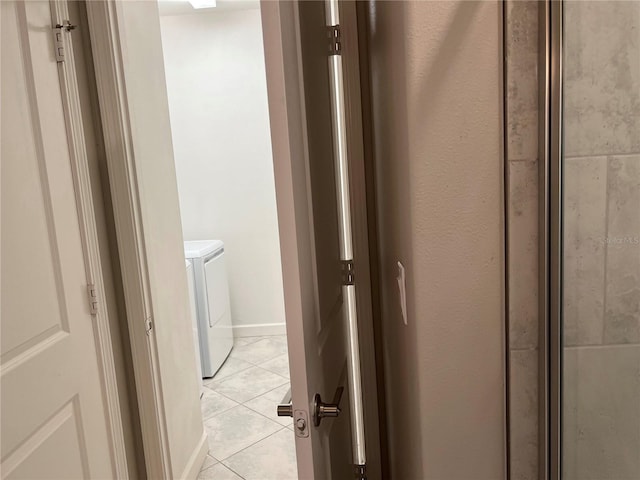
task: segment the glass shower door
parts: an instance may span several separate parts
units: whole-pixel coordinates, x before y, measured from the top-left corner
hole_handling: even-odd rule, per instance
[[[562,132],[561,155],[561,258],[562,270],[560,363],[561,367],[560,459],[562,478],[568,480],[640,480],[640,1],[563,1],[561,85],[562,94],[561,123]]]

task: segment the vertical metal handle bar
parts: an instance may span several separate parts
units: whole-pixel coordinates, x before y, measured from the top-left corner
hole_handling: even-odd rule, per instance
[[[543,480],[560,480],[562,467],[562,282],[563,225],[562,107],[563,0],[547,0],[541,4],[540,26],[544,29],[540,51],[541,81],[541,117],[539,142],[541,199],[540,208],[540,409],[540,447],[539,478]]]
[[[343,262],[353,262],[353,251],[349,183],[349,173],[347,153],[347,137],[342,57],[336,54],[328,57],[330,77],[334,141],[334,152],[339,215],[340,254]],[[353,463],[363,471],[366,464],[366,456],[360,358],[360,351],[358,335],[355,284],[348,284],[343,286],[347,325],[349,396],[351,416]],[[327,27],[339,26],[339,0],[325,0]]]

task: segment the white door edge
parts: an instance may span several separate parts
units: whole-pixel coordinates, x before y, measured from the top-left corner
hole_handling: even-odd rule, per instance
[[[301,277],[312,275],[312,266],[298,255],[298,232],[306,229],[305,236],[310,238],[310,225],[299,225],[295,206],[296,188],[307,190],[306,174],[295,161],[296,156],[301,159],[305,154],[304,134],[299,131],[306,129],[302,108],[301,74],[298,70],[298,37],[295,27],[295,6],[293,2],[277,2],[262,0],[260,5],[262,21],[272,149],[280,242],[280,249],[291,254],[282,256],[282,267],[291,386],[293,410],[305,411],[310,419],[311,408],[306,402],[308,389],[303,320],[305,306],[302,299],[306,292],[302,292]],[[314,469],[314,460],[311,437],[296,437],[296,457],[299,479],[312,480],[316,477]],[[297,90],[298,94],[287,98],[287,91]]]
[[[129,479],[114,357],[110,327],[109,314],[107,310],[96,222],[82,117],[73,50],[70,45],[65,50],[66,61],[58,63],[58,67],[72,169],[75,193],[78,209],[78,217],[81,233],[87,285],[95,285],[98,307],[94,319],[94,328],[103,396],[107,410],[106,417],[110,435],[109,440],[114,471],[119,479]],[[60,24],[69,17],[67,0],[50,1],[53,25]],[[71,42],[71,36],[67,34],[67,40]]]
[[[149,274],[141,220],[140,197],[135,179],[136,173],[131,144],[132,135],[124,81],[122,62],[122,46],[120,42],[118,19],[118,3],[114,1],[94,2],[86,2],[99,101],[106,149],[110,183],[122,274],[135,380],[146,469],[148,478],[171,478],[172,471],[167,432],[167,424],[158,363],[158,350],[153,328],[153,315],[149,286]],[[151,331],[147,332],[147,326],[151,326]]]

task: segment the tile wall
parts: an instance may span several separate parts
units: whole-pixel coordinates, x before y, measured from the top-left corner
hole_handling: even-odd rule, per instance
[[[608,2],[565,1],[564,90],[565,247],[564,264],[564,478],[582,480],[640,478],[640,1]],[[538,79],[538,2],[506,1],[507,108],[507,154],[509,209],[509,329],[511,432],[511,466],[513,479],[537,479],[538,279],[537,265],[538,175],[537,153]]]
[[[565,226],[564,317],[564,368],[563,473],[566,480],[640,479],[640,1],[567,1],[565,5],[564,86]]]
[[[538,108],[538,1],[507,0],[505,24],[506,82],[506,95],[508,203],[509,337],[510,395],[510,459],[512,480],[537,480],[538,470]]]

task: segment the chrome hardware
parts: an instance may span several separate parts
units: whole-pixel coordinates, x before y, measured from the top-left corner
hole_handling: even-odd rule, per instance
[[[365,480],[367,479],[366,472],[366,465],[362,464],[364,465],[354,465],[354,469],[355,477],[356,480]]]
[[[344,388],[342,387],[338,387],[335,393],[332,403],[323,403],[320,394],[316,393],[314,397],[314,409],[313,416],[314,424],[316,427],[320,425],[322,418],[329,417],[338,417],[341,412],[339,405]]]
[[[277,407],[277,416],[282,417],[293,417],[293,406],[290,402],[289,404],[279,404]]]
[[[297,430],[302,432],[303,431],[307,428],[307,423],[305,419],[303,418],[298,418],[295,423],[295,427]]]
[[[298,437],[304,438],[309,436],[309,428],[308,413],[304,410],[294,410],[294,418],[293,422],[295,435]]]
[[[340,26],[338,25],[327,26],[327,35],[329,42],[328,51],[329,55],[340,55],[342,50],[342,43]]]
[[[281,402],[277,407],[277,416],[282,417],[287,417],[285,416],[293,417],[294,413],[292,404],[291,399],[291,388],[289,388],[287,392],[283,398]]]
[[[291,400],[291,390],[290,388],[283,398],[282,403],[277,406],[277,415],[281,417],[293,417],[294,432],[296,436],[304,438],[309,436],[308,421],[308,413],[303,410],[294,410]]]
[[[342,277],[342,281],[343,285],[355,285],[355,279],[354,264],[353,260],[341,260]]]
[[[55,58],[57,63],[64,62],[65,58],[65,37],[62,32],[69,32],[77,28],[77,26],[71,24],[68,20],[64,20],[61,24],[57,24],[53,27],[52,32],[53,36],[54,52]]]
[[[69,20],[65,20],[60,24],[56,24],[55,28],[63,30],[68,32],[73,30],[77,28],[77,25],[73,25]]]

